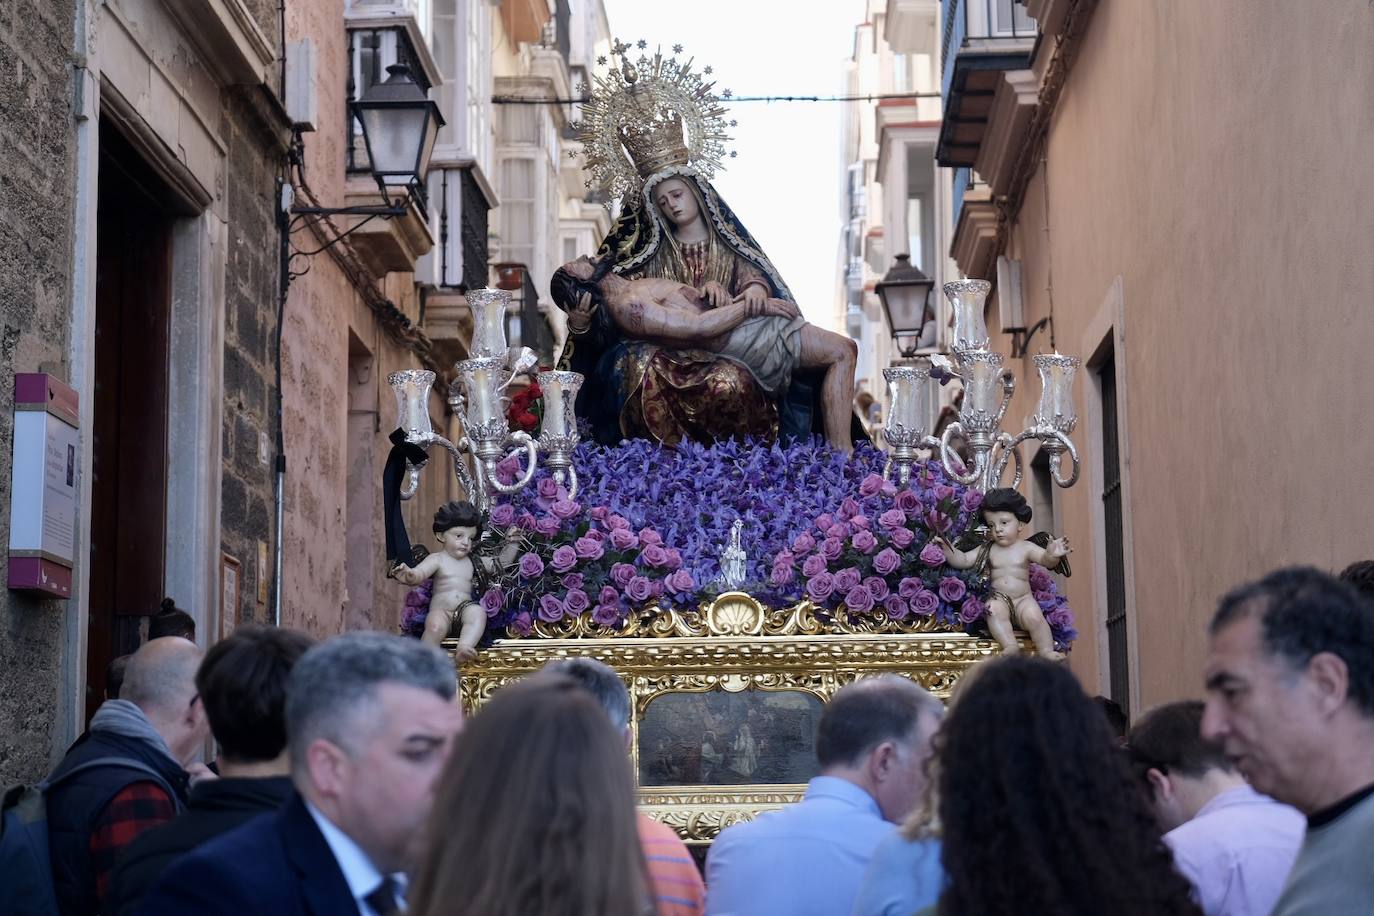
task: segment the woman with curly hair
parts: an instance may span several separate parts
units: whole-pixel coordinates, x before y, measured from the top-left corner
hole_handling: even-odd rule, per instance
[[[943,842],[942,859],[948,882],[937,906],[922,912],[944,916],[999,916],[1003,914],[1053,914],[1057,916],[1198,916],[1187,881],[1174,869],[1172,858],[1124,756],[1114,743],[1103,714],[1064,667],[1037,658],[1009,657],[986,663],[977,680],[964,690],[935,741],[940,758],[939,817]]]
[[[500,690],[466,726],[442,775],[428,829],[431,842],[409,897],[408,914],[423,916],[643,916],[649,906],[644,864],[637,835],[633,778],[622,735],[617,733],[599,703],[570,677],[542,673]]]

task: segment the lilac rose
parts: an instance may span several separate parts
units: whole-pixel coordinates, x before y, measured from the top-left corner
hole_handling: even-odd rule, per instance
[[[638,536],[641,547],[660,546],[664,543],[658,532],[651,528],[646,527],[641,529]]]
[[[930,616],[939,608],[939,598],[935,593],[927,589],[921,588],[914,596],[909,599],[912,612],[920,616]]]
[[[527,552],[520,557],[518,567],[520,575],[525,578],[534,578],[540,575],[544,570],[544,563],[540,557],[532,552]]]
[[[519,459],[517,455],[512,454],[496,464],[497,479],[504,484],[512,484],[518,478],[520,471]]]
[[[617,605],[620,599],[620,593],[612,586],[608,585],[602,587],[599,593],[598,598],[599,604],[604,605]]]
[[[530,616],[527,612],[520,612],[508,625],[508,630],[518,636],[527,636],[531,631],[533,627],[533,622]]]
[[[889,595],[883,603],[884,609],[890,619],[897,620],[905,619],[910,613],[910,608],[906,600],[897,595]]]
[[[555,595],[547,594],[539,598],[537,615],[541,620],[551,623],[561,620],[566,610],[562,602]]]
[[[888,535],[890,543],[898,549],[905,549],[913,543],[915,535],[909,528],[901,527],[892,530]]]
[[[605,522],[609,514],[609,509],[604,506],[596,506],[591,509],[589,514],[592,519],[598,522]]]
[[[890,589],[885,579],[880,576],[870,576],[863,579],[862,585],[867,589],[872,596],[875,602],[885,600],[889,595]]]
[[[636,575],[637,571],[634,565],[627,563],[616,563],[611,567],[610,574],[611,579],[615,586],[623,589],[629,582]]]
[[[670,570],[678,570],[682,568],[683,563],[680,551],[675,548],[668,548],[665,552],[667,556],[666,568]]]
[[[843,539],[849,536],[852,530],[848,524],[841,522],[837,522],[830,527],[826,532],[827,538]]]
[[[490,514],[490,521],[492,526],[504,529],[508,528],[514,524],[516,515],[514,506],[508,503],[504,503],[493,508]]]
[[[854,548],[864,553],[870,553],[876,548],[877,544],[876,538],[871,531],[863,530],[859,530],[853,536],[851,543]]]
[[[561,574],[567,573],[576,566],[578,558],[575,549],[569,545],[562,545],[554,550],[550,559],[550,565],[554,572]]]
[[[955,493],[954,487],[945,484],[936,484],[933,489],[934,498],[936,502],[943,502],[953,497]]]
[[[946,559],[943,550],[936,544],[932,542],[925,545],[919,555],[919,560],[925,565],[932,568],[936,568],[944,564]]]
[[[966,624],[970,624],[981,618],[984,614],[985,608],[982,602],[976,596],[969,596],[960,607],[959,612],[959,617],[960,621]]]
[[[557,483],[553,478],[549,477],[540,480],[537,485],[537,496],[541,499],[545,500],[551,503],[558,498],[560,488]]]
[[[554,516],[550,515],[545,515],[537,519],[534,526],[537,533],[547,537],[552,536],[558,532],[561,526],[560,520]]]
[[[609,528],[613,529],[622,528],[629,529],[630,525],[629,521],[623,517],[617,514],[612,514],[607,517],[606,524]]]
[[[827,567],[825,557],[818,553],[810,555],[803,561],[801,573],[808,578],[813,577],[819,573],[826,571]]]
[[[489,618],[495,616],[501,609],[504,603],[504,594],[502,589],[498,586],[489,589],[483,594],[479,602],[481,606],[486,612]]]
[[[871,523],[866,515],[860,514],[850,519],[849,523],[855,530],[869,530],[871,527]]]
[[[859,513],[860,508],[856,500],[851,497],[845,497],[841,504],[839,511],[841,516],[846,519],[850,518]]]
[[[1029,568],[1029,583],[1033,589],[1040,590],[1049,590],[1053,583],[1053,581],[1048,572],[1042,567],[1036,564],[1032,564]]]
[[[814,524],[817,530],[823,533],[834,523],[833,516],[829,513],[825,513],[815,519]]]
[[[644,547],[640,554],[640,558],[648,565],[652,567],[661,568],[666,566],[668,559],[667,550],[660,545],[652,543]]]
[[[618,550],[627,550],[634,549],[638,544],[638,540],[634,533],[627,528],[616,528],[611,530],[609,538],[612,546]]]
[[[607,536],[602,530],[595,528],[590,528],[586,531],[584,536],[594,540],[603,544]]]
[[[841,540],[837,538],[827,538],[820,543],[820,554],[826,561],[832,561],[838,558],[843,551],[843,544]]]
[[[884,512],[879,516],[878,521],[880,527],[889,530],[904,527],[907,521],[906,513],[897,507]]]
[[[620,611],[618,605],[610,605],[600,604],[595,607],[592,616],[593,621],[600,626],[610,628],[617,626],[621,621]]]
[[[821,572],[808,580],[806,587],[807,596],[814,602],[822,603],[831,597],[835,590],[834,578],[827,572]]]
[[[964,491],[961,502],[964,509],[969,512],[977,511],[981,506],[983,499],[983,494],[977,490],[971,488]]]
[[[964,598],[967,590],[963,581],[955,576],[944,576],[940,581],[938,586],[939,596],[944,600],[952,604]]]
[[[816,540],[809,532],[803,532],[794,539],[791,546],[795,554],[808,554],[816,545]]]
[[[849,610],[856,613],[865,613],[873,609],[874,602],[873,597],[867,588],[861,585],[853,588],[846,592],[844,598],[844,603]]]
[[[600,559],[604,554],[604,550],[601,544],[595,539],[584,536],[575,541],[574,548],[576,553],[579,558],[587,560],[593,560]]]
[[[776,587],[782,587],[792,582],[795,577],[795,568],[790,564],[785,565],[775,564],[772,568],[770,575],[770,584]]]
[[[1074,623],[1074,618],[1071,610],[1066,606],[1062,606],[1053,610],[1045,615],[1047,622],[1053,627],[1057,629],[1068,629],[1072,627]]]
[[[561,498],[554,501],[550,507],[550,511],[553,515],[562,520],[570,519],[578,515],[581,511],[581,507],[579,503],[573,500]]]
[[[585,611],[591,605],[590,596],[579,586],[569,588],[565,595],[563,602],[566,610],[569,614],[578,615]]]
[[[910,577],[905,577],[899,583],[898,588],[898,592],[901,597],[911,600],[915,598],[924,588],[922,581],[918,578]]]
[[[846,592],[855,587],[860,583],[862,576],[860,570],[855,567],[848,567],[838,571],[834,575],[834,582],[836,590]]]
[[[918,511],[920,507],[920,503],[919,499],[914,492],[909,489],[902,489],[895,494],[894,498],[895,506],[907,513],[912,513]]]
[[[695,590],[695,582],[690,572],[683,569],[678,569],[668,575],[665,580],[665,586],[671,591],[677,593],[687,593]]]
[[[878,494],[883,490],[884,480],[880,475],[870,473],[862,480],[859,486],[859,495],[864,498],[869,498]]]
[[[874,558],[874,571],[882,576],[889,575],[899,567],[901,562],[900,556],[892,549],[888,547],[879,552]]]
[[[625,587],[625,595],[629,600],[637,603],[648,600],[652,594],[652,585],[647,578],[640,576],[634,576]]]

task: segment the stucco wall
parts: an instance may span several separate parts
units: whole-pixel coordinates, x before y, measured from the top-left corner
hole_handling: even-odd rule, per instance
[[[1125,345],[1117,353],[1132,500],[1127,515],[1134,571],[1131,610],[1137,621],[1138,708],[1200,692],[1206,623],[1221,592],[1278,565],[1302,562],[1333,569],[1374,553],[1361,523],[1374,513],[1374,491],[1362,484],[1363,457],[1374,448],[1374,424],[1367,423],[1368,387],[1360,370],[1374,344],[1374,260],[1367,255],[1374,232],[1374,108],[1368,102],[1374,79],[1374,8],[1365,0],[1334,0],[1319,4],[1253,4],[1238,0],[1203,3],[1100,3],[1051,123],[1046,173],[1036,173],[1021,211],[1011,252],[1025,260],[1030,322],[1047,313],[1046,271],[1051,262],[1058,348],[1087,356],[1088,333],[1116,277],[1121,277]],[[1069,589],[1086,633],[1102,622],[1091,615],[1099,533],[1090,526],[1091,484],[1060,493],[1062,525],[1078,545]],[[1074,663],[1090,685],[1098,683],[1097,646],[1086,637]],[[1018,417],[1033,404],[1033,381],[1022,405],[1009,413]],[[1086,378],[1077,385],[1080,406],[1092,399]],[[1092,433],[1080,426],[1081,449]],[[1049,232],[1044,232],[1047,184]]]
[[[6,164],[0,171],[0,511],[0,542],[8,545],[13,421],[13,373],[47,371],[68,379],[67,352],[71,286],[74,197],[75,126],[71,110],[73,85],[70,49],[74,28],[75,4],[54,4],[45,0],[19,0],[0,9],[0,160]],[[42,775],[50,764],[61,698],[55,686],[61,681],[68,601],[35,600],[7,590],[0,590],[0,706],[0,786]]]

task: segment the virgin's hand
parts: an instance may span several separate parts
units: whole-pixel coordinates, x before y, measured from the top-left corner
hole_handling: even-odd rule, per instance
[[[758,284],[751,284],[745,288],[742,294],[743,299],[747,305],[758,307],[768,300],[768,295],[766,290]]]
[[[729,304],[730,298],[728,291],[719,282],[712,280],[705,283],[700,289],[701,296],[715,309]]]
[[[794,318],[801,317],[801,313],[799,307],[793,302],[787,300],[777,299],[767,299],[767,314],[775,315],[787,318]]]
[[[593,301],[590,293],[583,293],[577,303],[568,313],[568,326],[571,333],[579,335],[584,334],[589,330],[593,316],[598,308],[597,304]]]

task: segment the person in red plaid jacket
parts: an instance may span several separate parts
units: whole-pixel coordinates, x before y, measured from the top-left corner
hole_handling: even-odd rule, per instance
[[[120,699],[107,700],[94,715],[89,731],[70,749],[53,776],[90,761],[109,759],[111,764],[90,769],[55,787],[46,797],[54,883],[62,916],[94,916],[101,911],[109,877],[119,855],[140,833],[172,819],[186,802],[190,776],[186,769],[201,751],[208,735],[208,724],[193,681],[203,653],[193,642],[177,637],[162,637],[146,643],[129,659]],[[201,763],[197,769],[208,774]]]

